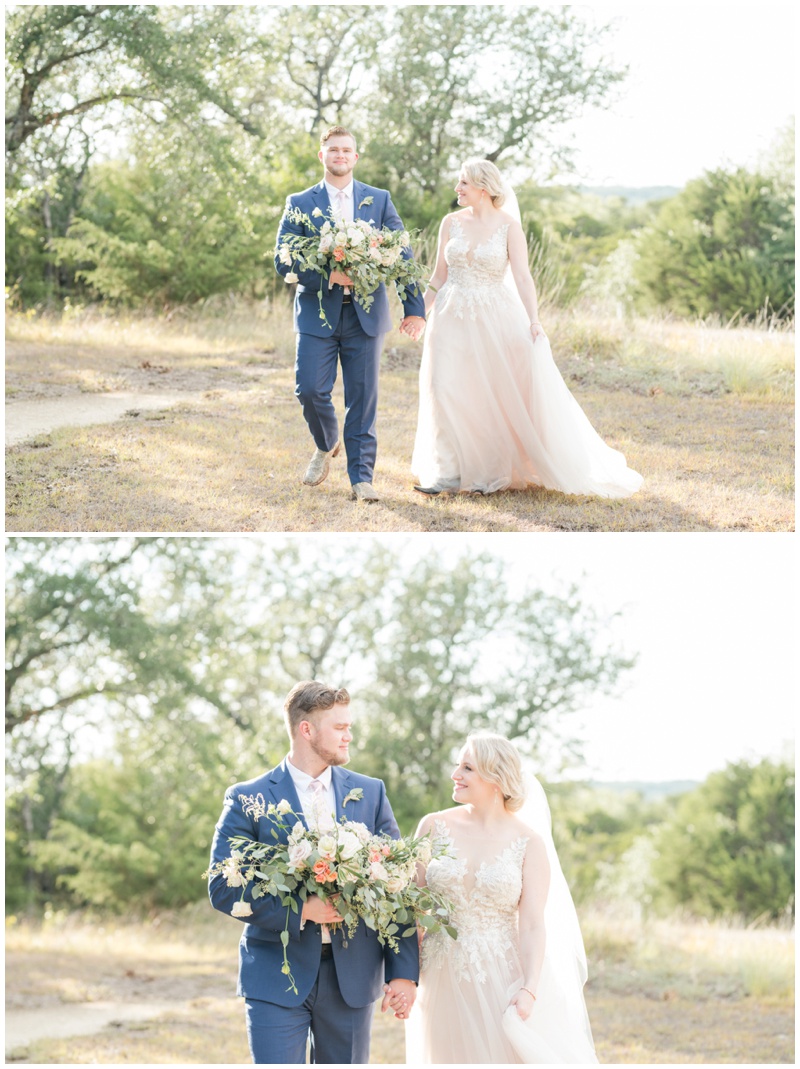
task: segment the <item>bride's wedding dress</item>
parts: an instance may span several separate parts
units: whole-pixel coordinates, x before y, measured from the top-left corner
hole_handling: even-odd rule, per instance
[[[597,1063],[582,992],[585,963],[561,959],[546,951],[534,1009],[525,1022],[508,1003],[524,983],[517,930],[517,908],[522,890],[522,872],[528,838],[518,838],[470,873],[444,821],[435,821],[435,835],[449,844],[449,856],[430,861],[425,878],[430,888],[448,897],[456,908],[451,919],[459,935],[455,941],[444,932],[424,936],[421,951],[421,977],[418,995],[406,1027],[406,1064],[481,1063]]]
[[[472,248],[460,220],[453,218],[445,253],[448,268],[447,279],[435,299],[426,332],[420,376],[419,418],[411,468],[422,486],[450,490],[491,492],[534,485],[569,493],[615,498],[632,495],[642,484],[642,476],[627,467],[625,457],[603,442],[570,392],[554,362],[547,337],[541,335],[533,343],[527,314],[510,280],[507,240],[509,224],[503,224],[485,241]]]

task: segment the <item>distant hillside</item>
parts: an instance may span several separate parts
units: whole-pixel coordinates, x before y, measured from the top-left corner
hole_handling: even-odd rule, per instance
[[[579,186],[579,192],[591,194],[604,198],[619,197],[624,199],[631,204],[645,203],[650,201],[669,198],[680,192],[680,187],[665,186],[661,187],[631,187],[609,186]]]
[[[646,799],[652,799],[676,795],[690,791],[700,786],[700,781],[667,781],[659,782],[637,781],[590,781],[587,785],[593,788],[612,790],[621,793],[635,792],[640,794]]]

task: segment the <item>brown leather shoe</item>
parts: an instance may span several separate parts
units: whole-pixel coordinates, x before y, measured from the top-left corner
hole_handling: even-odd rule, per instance
[[[319,449],[316,449],[302,480],[303,484],[314,486],[319,485],[329,474],[331,458],[337,456],[340,450],[341,443],[337,442],[333,449],[327,452]]]
[[[359,501],[373,502],[381,500],[380,499],[371,482],[361,482],[352,485],[352,499]]]

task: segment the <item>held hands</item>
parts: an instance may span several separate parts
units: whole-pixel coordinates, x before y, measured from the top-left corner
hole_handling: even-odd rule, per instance
[[[521,988],[511,1000],[510,1005],[515,1006],[518,1014],[522,1020],[526,1020],[530,1015],[535,1004],[535,1000],[532,994],[525,988]]]
[[[301,922],[309,921],[320,924],[334,924],[342,922],[343,918],[330,900],[323,900],[318,895],[310,894],[303,906]]]
[[[540,337],[546,337],[545,332],[541,324],[537,321],[533,321],[530,326],[532,338],[534,342]]]
[[[409,336],[416,341],[421,337],[424,331],[426,323],[425,319],[419,316],[406,316],[401,322],[399,328],[400,332]]]
[[[412,981],[404,979],[395,979],[383,986],[384,998],[381,1005],[381,1013],[391,1009],[397,1019],[407,1019],[416,997],[416,986]]]

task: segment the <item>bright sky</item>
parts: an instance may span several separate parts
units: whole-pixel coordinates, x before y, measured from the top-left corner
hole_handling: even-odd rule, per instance
[[[610,112],[594,110],[571,127],[576,135],[578,180],[591,185],[682,185],[705,170],[727,165],[750,165],[764,152],[795,111],[797,50],[793,7],[785,3],[721,4],[608,3],[596,0],[574,6],[573,10],[591,20],[615,23],[611,51],[618,62],[629,65],[629,76],[621,86],[622,98]]]
[[[598,698],[584,717],[589,773],[599,779],[698,779],[736,759],[778,755],[793,739],[797,705],[797,591],[796,543],[793,535],[650,535],[589,534],[535,537],[489,535],[486,549],[506,557],[527,574],[546,585],[551,575],[579,581],[588,602],[609,611],[622,610],[617,626],[627,651],[639,653],[639,660],[618,700]]]
[[[638,665],[628,675],[625,690],[617,699],[599,698],[584,713],[587,767],[582,773],[601,780],[644,780],[701,779],[734,760],[784,755],[793,743],[797,701],[797,549],[794,535],[589,534],[527,536],[522,534],[379,536],[324,535],[325,540],[377,537],[410,553],[484,551],[508,561],[509,574],[551,589],[577,581],[587,602],[605,613],[622,612],[615,631],[628,653],[639,652]],[[319,536],[300,536],[310,538],[317,551]]]

